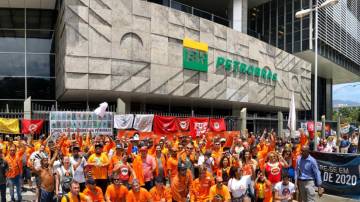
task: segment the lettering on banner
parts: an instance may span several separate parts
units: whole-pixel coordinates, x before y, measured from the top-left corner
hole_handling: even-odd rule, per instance
[[[353,186],[357,186],[356,185],[358,178],[356,175],[351,175],[349,169],[349,168],[333,166],[319,165],[319,168],[322,174],[322,179],[325,183],[326,182],[337,184]]]

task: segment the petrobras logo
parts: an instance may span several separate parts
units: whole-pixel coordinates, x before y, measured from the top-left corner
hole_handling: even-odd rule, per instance
[[[183,43],[183,68],[186,69],[198,71],[203,72],[208,72],[208,44],[200,42],[194,41],[188,38],[184,38]]]

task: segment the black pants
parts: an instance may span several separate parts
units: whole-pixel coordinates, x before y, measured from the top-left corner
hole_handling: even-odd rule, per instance
[[[99,186],[102,190],[103,194],[105,194],[108,184],[108,180],[106,179],[96,179],[95,181],[97,186]]]
[[[6,202],[6,184],[1,184],[0,186],[1,198],[1,202]]]

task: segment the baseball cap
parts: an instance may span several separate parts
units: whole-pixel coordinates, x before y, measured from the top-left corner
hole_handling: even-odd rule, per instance
[[[134,133],[133,140],[138,141],[139,139],[139,134],[135,134]]]
[[[86,180],[86,184],[89,184],[94,185],[95,184],[95,180],[91,178],[90,178]]]

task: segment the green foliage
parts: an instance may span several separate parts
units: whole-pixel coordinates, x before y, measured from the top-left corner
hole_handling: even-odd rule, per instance
[[[336,109],[338,110],[334,110],[333,115],[333,120],[337,120],[337,119],[340,114],[341,122],[344,123],[360,123],[360,107],[343,107],[341,108]]]

